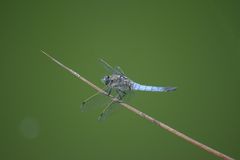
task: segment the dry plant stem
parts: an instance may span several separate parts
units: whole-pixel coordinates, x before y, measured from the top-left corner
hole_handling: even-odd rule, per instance
[[[197,141],[178,131],[161,122],[142,112],[130,105],[122,102],[119,102],[118,99],[114,98],[113,96],[109,95],[103,90],[80,75],[71,69],[61,63],[51,56],[46,53],[47,52],[42,51],[43,53],[56,63],[68,71],[73,75],[87,84],[93,88],[97,91],[105,95],[110,97],[113,101],[117,101],[118,102],[124,107],[138,115],[142,117],[164,129],[173,134],[202,149],[216,156],[225,160],[232,160],[234,159],[220,152],[201,143]]]

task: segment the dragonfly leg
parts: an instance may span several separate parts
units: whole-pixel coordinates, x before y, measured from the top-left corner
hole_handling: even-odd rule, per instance
[[[104,109],[101,113],[98,118],[98,120],[101,120],[106,112],[111,108],[113,103],[114,103],[113,99]]]
[[[116,91],[118,95],[117,98],[120,100],[124,99],[123,98],[126,94],[126,92],[118,89]]]
[[[112,90],[113,89],[109,87],[106,92],[107,92],[108,96],[111,94]]]

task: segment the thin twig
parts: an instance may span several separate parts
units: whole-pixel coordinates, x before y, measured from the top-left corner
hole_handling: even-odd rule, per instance
[[[127,109],[133,112],[143,118],[155,124],[173,134],[202,149],[208,152],[209,153],[214,155],[225,160],[234,160],[234,159],[218,151],[203,144],[178,131],[159,121],[144,113],[140,111],[134,107],[128,104],[121,102],[118,101],[119,100],[113,97],[114,96],[109,95],[103,90],[97,86],[80,75],[71,69],[64,65],[54,58],[45,52],[43,50],[42,53],[43,53],[56,63],[76,77],[84,82],[93,88],[97,91],[111,98],[113,100],[111,101],[116,101],[121,105]]]

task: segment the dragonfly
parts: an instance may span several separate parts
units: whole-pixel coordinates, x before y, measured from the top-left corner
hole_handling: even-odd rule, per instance
[[[115,92],[115,97],[118,101],[113,100],[106,105],[106,106],[99,116],[98,120],[104,119],[102,118],[112,109],[113,103],[118,102],[122,102],[126,96],[128,94],[132,92],[133,91],[139,91],[158,92],[166,92],[175,91],[177,87],[167,87],[159,86],[143,85],[135,82],[126,76],[121,68],[122,67],[116,66],[118,67],[113,67],[107,63],[107,62],[100,58],[100,62],[104,67],[110,74],[104,76],[101,80],[101,81],[105,86],[103,89],[106,91],[108,96],[113,92]],[[88,106],[86,104],[90,101],[96,96],[100,94],[100,92],[99,91],[82,102],[82,107],[80,108],[84,108]]]

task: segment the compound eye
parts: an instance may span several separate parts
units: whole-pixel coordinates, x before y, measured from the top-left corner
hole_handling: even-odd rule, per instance
[[[105,84],[108,85],[110,81],[110,76],[106,76],[105,80]]]

